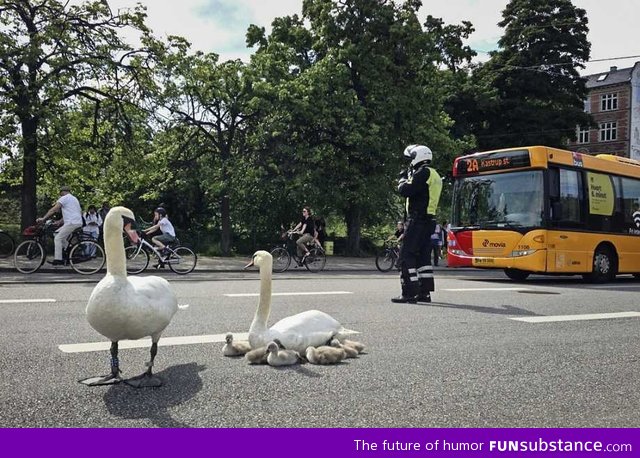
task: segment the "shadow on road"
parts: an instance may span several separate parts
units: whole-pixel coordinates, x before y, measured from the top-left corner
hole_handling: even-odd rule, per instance
[[[166,428],[183,428],[191,426],[173,419],[169,413],[169,409],[179,405],[193,398],[202,388],[202,380],[199,374],[206,367],[195,363],[189,363],[170,367],[156,374],[164,380],[163,386],[159,388],[145,388],[139,389],[133,388],[123,383],[111,386],[104,396],[105,405],[112,415],[126,419],[150,419],[155,426]]]
[[[474,311],[480,313],[484,313],[500,315],[529,316],[542,316],[539,314],[519,307],[508,305],[501,307],[492,307],[450,303],[438,302],[433,302],[429,304],[424,305],[428,307],[437,307],[458,309]]]

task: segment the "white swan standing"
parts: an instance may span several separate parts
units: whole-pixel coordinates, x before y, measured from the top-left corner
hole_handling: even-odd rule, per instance
[[[135,387],[152,386],[162,386],[162,380],[151,372],[160,336],[171,320],[178,308],[176,297],[169,284],[165,279],[156,276],[127,278],[124,244],[122,234],[123,228],[128,231],[134,219],[134,212],[124,207],[114,207],[109,212],[104,222],[104,239],[107,262],[107,274],[95,287],[89,299],[86,309],[87,320],[94,329],[111,341],[111,374],[103,377],[94,377],[80,381],[90,386],[116,383],[121,382],[118,357],[118,341],[125,339],[138,339],[149,336],[152,340],[150,361],[146,364],[148,368],[146,372],[125,382]],[[137,239],[135,232],[129,232],[133,240]]]
[[[260,269],[260,295],[258,307],[250,327],[248,339],[252,349],[265,346],[270,342],[277,339],[285,349],[296,351],[302,355],[310,345],[314,347],[326,344],[333,338],[341,340],[347,335],[358,333],[345,328],[335,319],[322,311],[311,310],[287,317],[274,324],[271,328],[267,328],[271,305],[272,283],[272,255],[265,251],[257,251],[253,256],[252,260],[245,268],[255,265]]]

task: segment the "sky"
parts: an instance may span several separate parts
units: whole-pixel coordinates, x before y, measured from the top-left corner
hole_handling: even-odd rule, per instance
[[[269,32],[273,18],[301,13],[302,0],[137,0],[108,0],[113,10],[124,7],[129,7],[139,2],[147,7],[148,19],[147,24],[153,29],[155,36],[181,35],[191,42],[193,49],[220,54],[222,60],[239,58],[247,62],[252,52],[245,44],[245,33],[250,24],[262,25]],[[635,62],[640,60],[640,40],[634,39],[632,34],[640,14],[640,0],[572,0],[575,6],[586,10],[590,29],[588,37],[592,45],[591,60],[581,72],[584,75],[608,71],[612,65],[621,68],[632,67]],[[465,44],[478,52],[477,60],[487,59],[486,51],[496,50],[498,41],[504,30],[497,26],[508,0],[424,0],[419,14],[423,20],[428,14],[442,18],[446,24],[457,24],[464,20],[470,21],[476,30]],[[613,59],[628,56],[634,57],[623,59]]]

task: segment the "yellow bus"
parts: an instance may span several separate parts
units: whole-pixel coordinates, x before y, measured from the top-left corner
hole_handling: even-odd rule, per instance
[[[448,244],[448,265],[454,267],[470,266],[482,268],[502,269],[510,279],[523,281],[531,274],[580,274],[590,282],[608,282],[618,274],[632,274],[640,279],[640,162],[611,155],[589,155],[541,146],[533,146],[478,153],[457,158],[453,167],[454,184],[451,227]]]

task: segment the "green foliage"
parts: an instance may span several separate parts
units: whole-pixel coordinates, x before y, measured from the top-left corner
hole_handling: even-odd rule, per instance
[[[463,90],[456,96],[452,98],[449,111],[463,129],[460,134],[471,132],[476,135],[480,149],[489,149],[538,144],[563,148],[567,141],[575,136],[576,125],[589,125],[590,116],[584,112],[583,103],[587,93],[584,81],[577,72],[590,57],[590,44],[587,39],[588,23],[585,10],[575,7],[570,0],[510,0],[503,12],[503,21],[498,24],[506,30],[499,42],[500,50],[493,53],[489,61],[473,72],[473,77],[462,86]]]

